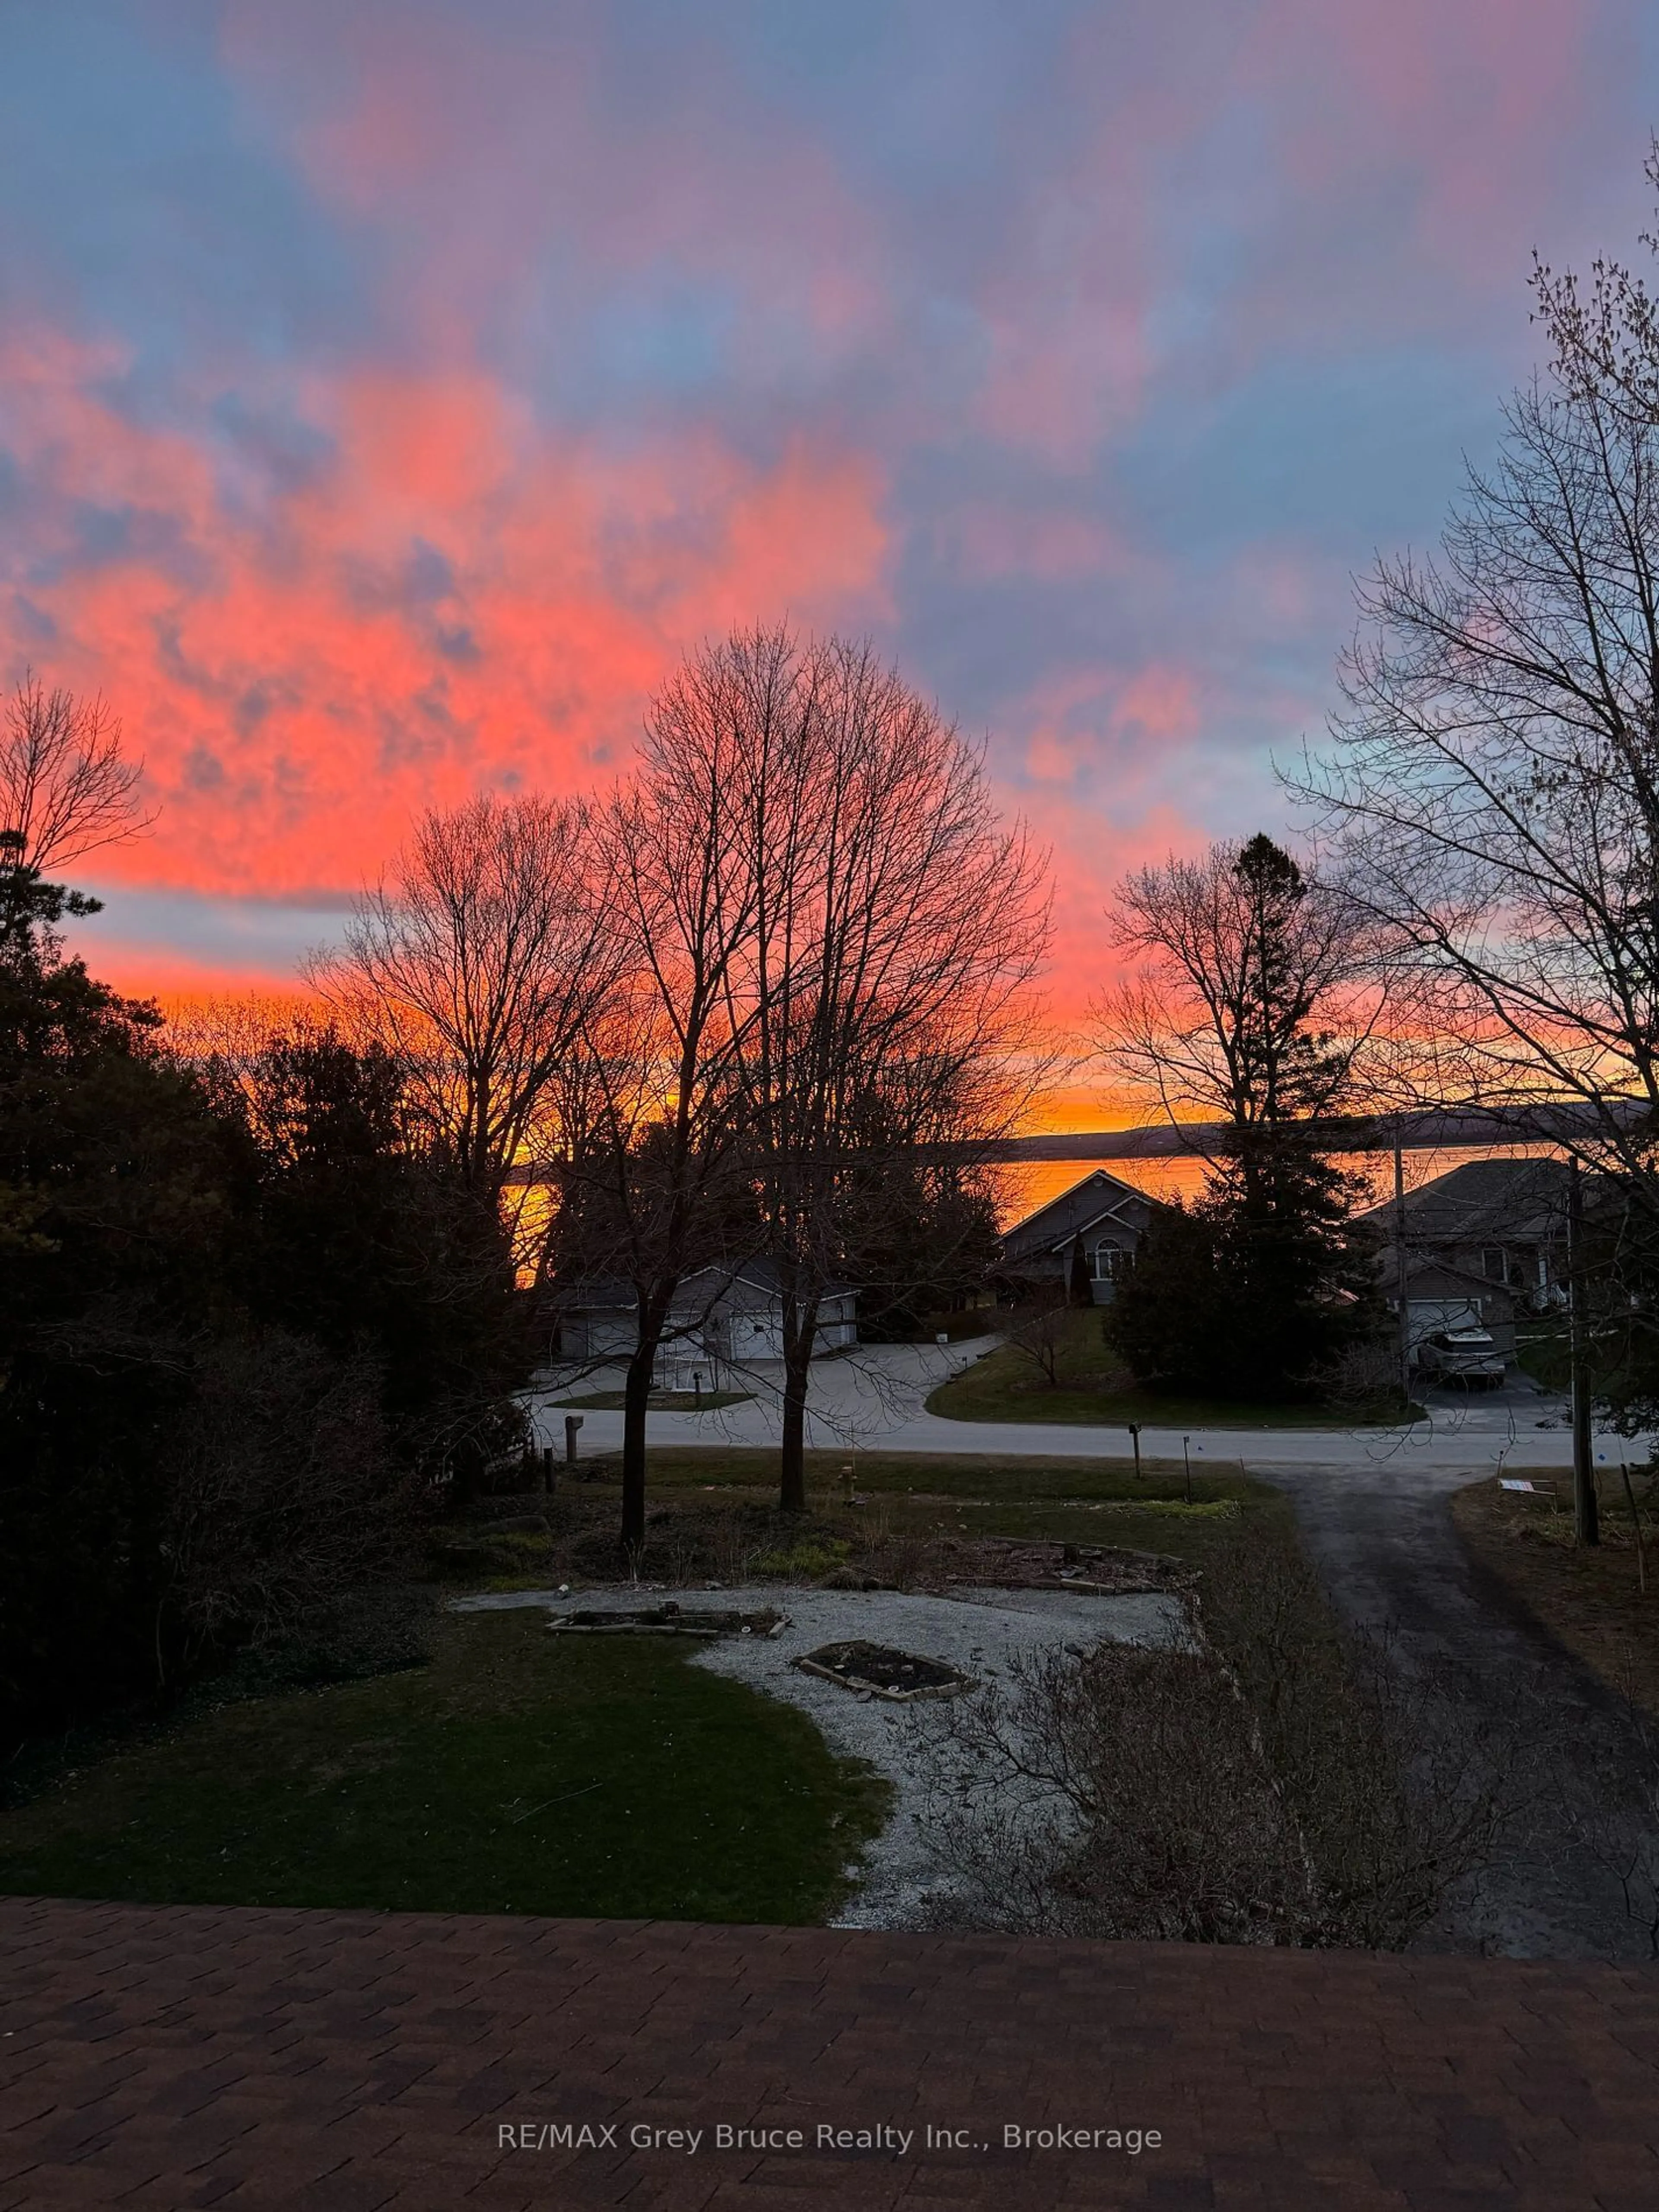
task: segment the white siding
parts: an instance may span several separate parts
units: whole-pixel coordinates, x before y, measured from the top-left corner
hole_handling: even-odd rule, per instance
[[[588,1314],[568,1318],[561,1325],[560,1348],[566,1357],[579,1358],[625,1358],[633,1352],[637,1340],[636,1325],[631,1315]]]

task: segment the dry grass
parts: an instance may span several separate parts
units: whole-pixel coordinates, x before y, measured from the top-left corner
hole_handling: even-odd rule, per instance
[[[1492,1857],[1519,1800],[1514,1744],[1470,1723],[1441,1680],[1401,1678],[1384,1643],[1343,1632],[1307,1559],[1259,1517],[1237,1522],[1206,1576],[1198,1608],[1206,1638],[1200,1649],[1167,1651],[1113,1644],[1027,1656],[951,1708],[931,1766],[929,1819],[950,1885],[933,1902],[938,1926],[1124,1939],[1402,1948]]]
[[[1639,1591],[1636,1546],[1627,1504],[1618,1481],[1601,1485],[1602,1544],[1582,1548],[1574,1542],[1570,1482],[1557,1482],[1561,1510],[1553,1510],[1548,1498],[1502,1492],[1496,1480],[1486,1480],[1458,1492],[1451,1503],[1454,1522],[1474,1555],[1498,1577],[1549,1632],[1621,1695],[1659,1719],[1659,1531],[1638,1486],[1647,1556],[1648,1593]]]
[[[769,1580],[846,1587],[941,1588],[951,1583],[1017,1583],[1057,1575],[1064,1565],[1119,1589],[1182,1587],[1188,1576],[1183,1562],[1213,1544],[1242,1510],[1237,1501],[1079,1501],[1072,1507],[1023,1509],[996,1501],[915,1494],[870,1496],[855,1506],[823,1500],[809,1516],[786,1516],[750,1492],[714,1489],[669,1496],[648,1512],[640,1579],[651,1585],[733,1584]],[[433,1571],[447,1583],[493,1589],[617,1583],[632,1578],[618,1547],[616,1497],[602,1485],[583,1485],[553,1500],[522,1499],[508,1526],[447,1529],[434,1544]]]
[[[1193,1470],[1148,1464],[1139,1476],[1122,1463],[1031,1456],[814,1452],[808,1455],[809,1514],[787,1519],[775,1510],[776,1453],[757,1448],[653,1449],[649,1457],[647,1525],[642,1578],[653,1583],[781,1578],[819,1582],[842,1570],[902,1588],[924,1581],[969,1580],[991,1563],[971,1556],[988,1543],[1009,1540],[1171,1555],[1201,1570],[1231,1550],[1231,1535],[1241,1521],[1273,1525],[1281,1540],[1294,1544],[1285,1495],[1236,1465]],[[584,1462],[580,1480],[562,1480],[552,1498],[536,1492],[480,1499],[465,1517],[435,1532],[430,1567],[435,1578],[455,1585],[500,1589],[617,1581],[627,1572],[617,1550],[620,1510],[619,1466],[613,1456]],[[853,1466],[856,1502],[848,1498],[842,1477]]]

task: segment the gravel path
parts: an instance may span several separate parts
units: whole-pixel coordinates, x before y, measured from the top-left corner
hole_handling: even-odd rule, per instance
[[[720,1590],[710,1601],[723,1607],[781,1608],[789,1624],[772,1638],[723,1638],[697,1648],[693,1662],[750,1684],[805,1711],[835,1752],[866,1760],[894,1784],[893,1816],[866,1852],[861,1884],[836,1924],[850,1928],[894,1929],[913,1925],[938,1875],[919,1823],[926,1795],[916,1754],[943,1727],[947,1707],[936,1700],[902,1704],[858,1696],[827,1680],[801,1673],[788,1662],[826,1643],[855,1637],[958,1665],[979,1680],[1004,1674],[1015,1655],[1066,1645],[1080,1650],[1106,1640],[1165,1646],[1187,1641],[1186,1613],[1180,1598],[1162,1594],[1098,1595],[1057,1590],[961,1589],[949,1596],[890,1591],[842,1591],[767,1585]],[[455,1609],[469,1611],[539,1606],[551,1613],[574,1607],[624,1607],[635,1601],[625,1592],[587,1590],[562,1596],[556,1591],[519,1592],[456,1600]],[[684,1589],[672,1594],[689,1607],[708,1593]],[[641,1595],[644,1602],[660,1601],[655,1592]]]

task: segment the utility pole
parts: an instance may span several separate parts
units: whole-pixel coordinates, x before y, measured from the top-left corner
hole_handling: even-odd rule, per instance
[[[1403,1418],[1411,1401],[1411,1343],[1407,1296],[1407,1232],[1402,1147],[1397,1123],[1394,1145],[1395,1265],[1398,1352]]]
[[[1584,1547],[1599,1545],[1599,1510],[1594,1476],[1591,1431],[1588,1319],[1583,1253],[1583,1194],[1578,1160],[1574,1157],[1570,1164],[1568,1236],[1572,1458],[1577,1541]]]

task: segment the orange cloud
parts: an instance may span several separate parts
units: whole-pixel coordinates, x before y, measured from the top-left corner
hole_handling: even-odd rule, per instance
[[[0,353],[10,452],[31,501],[28,568],[13,569],[8,661],[33,660],[51,679],[102,690],[124,719],[162,811],[154,837],[115,856],[110,873],[202,890],[282,892],[351,884],[376,869],[419,806],[454,800],[483,784],[581,787],[624,759],[649,693],[687,644],[736,620],[866,621],[885,609],[888,542],[881,475],[869,458],[800,437],[767,465],[737,454],[708,432],[611,451],[549,432],[484,374],[355,373],[305,391],[306,420],[319,450],[306,467],[248,489],[215,445],[207,409],[197,436],[137,422],[109,396],[125,365],[118,355],[38,332],[9,336]]]

